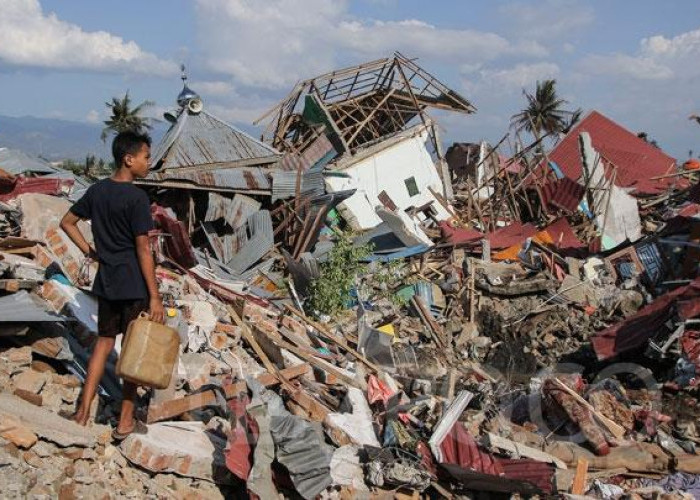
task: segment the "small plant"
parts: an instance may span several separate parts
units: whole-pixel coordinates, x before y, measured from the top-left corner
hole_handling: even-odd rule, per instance
[[[360,262],[370,254],[372,250],[371,245],[354,246],[350,235],[343,234],[339,238],[334,247],[329,253],[327,260],[320,264],[320,277],[314,280],[309,288],[308,306],[314,312],[333,316],[345,309],[347,304],[351,299],[351,290],[355,285],[356,277],[366,271],[366,265]]]
[[[374,298],[381,299],[388,299],[396,306],[400,308],[406,306],[408,301],[404,296],[396,294],[396,288],[403,283],[406,274],[405,263],[401,260],[393,260],[378,266],[374,273],[368,276],[364,283],[367,289],[371,290]]]

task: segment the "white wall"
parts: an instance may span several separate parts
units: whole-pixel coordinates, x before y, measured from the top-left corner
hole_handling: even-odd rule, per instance
[[[357,189],[356,193],[339,206],[340,212],[354,229],[371,229],[383,221],[375,214],[375,207],[382,204],[377,197],[384,190],[399,208],[404,210],[412,206],[420,206],[432,200],[434,209],[438,212],[438,220],[448,219],[450,215],[434,197],[428,189],[429,185],[437,193],[442,193],[442,183],[427,148],[428,131],[425,130],[415,136],[406,138],[391,146],[342,170],[350,178],[330,177],[325,178],[327,189],[332,192],[350,189]],[[409,196],[404,180],[414,176],[419,193],[413,197]]]

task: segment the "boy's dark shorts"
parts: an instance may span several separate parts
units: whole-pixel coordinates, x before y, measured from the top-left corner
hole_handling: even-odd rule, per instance
[[[132,320],[136,319],[141,312],[148,311],[149,304],[147,299],[122,300],[109,300],[99,297],[98,300],[98,335],[102,337],[115,337],[121,333],[126,334],[127,327]]]

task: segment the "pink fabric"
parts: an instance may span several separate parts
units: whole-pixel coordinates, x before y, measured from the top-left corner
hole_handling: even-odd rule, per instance
[[[395,394],[386,384],[381,381],[374,375],[370,375],[367,384],[368,385],[367,392],[368,401],[370,405],[378,401],[382,401],[386,409],[388,400]]]

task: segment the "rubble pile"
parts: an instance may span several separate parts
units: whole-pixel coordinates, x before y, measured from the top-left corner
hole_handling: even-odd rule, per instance
[[[700,280],[697,276],[700,200],[691,172],[676,169],[674,160],[594,111],[547,152],[540,140],[508,157],[487,144],[456,144],[443,154],[437,128],[424,110],[429,107],[471,114],[474,106],[407,58],[398,55],[304,81],[264,118],[267,130],[260,141],[210,115],[199,96],[185,85],[176,110],[165,114],[173,125],[154,150],[151,174],[139,183],[149,194],[157,229],[149,235],[158,262],[157,277],[170,325],[178,331],[182,345],[171,383],[165,390],[139,388],[138,417],[147,424],[147,433],[133,433],[120,443],[111,443],[110,430],[117,418],[122,389],[111,357],[87,428],[71,422],[97,331],[97,301],[90,291],[98,263],[83,259],[58,222],[87,183],[55,169],[16,166],[0,179],[0,491],[8,497],[111,498],[463,498],[482,491],[498,496],[586,496],[600,498],[700,498],[700,405],[697,398],[700,367]]]

